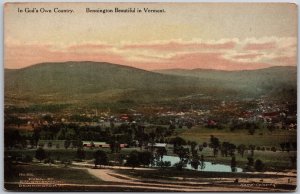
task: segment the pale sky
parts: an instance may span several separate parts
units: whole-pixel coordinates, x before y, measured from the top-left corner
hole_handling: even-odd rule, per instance
[[[150,70],[157,69],[180,68],[192,69],[197,68],[233,70],[263,68],[273,66],[296,66],[297,56],[297,8],[295,4],[279,3],[254,3],[250,4],[240,3],[155,3],[25,3],[7,3],[5,7],[4,23],[5,59],[5,68],[21,68],[43,62],[82,61],[89,61],[110,62]],[[165,13],[86,13],[86,8],[95,9],[113,9],[117,7],[121,9],[136,8],[164,9]],[[31,8],[52,10],[56,8],[63,9],[72,9],[75,13],[18,13],[18,9],[24,10],[26,8]]]

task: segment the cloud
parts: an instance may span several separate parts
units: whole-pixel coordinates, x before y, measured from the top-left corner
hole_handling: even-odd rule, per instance
[[[264,37],[262,38],[250,38],[242,40],[236,39],[204,40],[198,39],[186,41],[184,40],[167,40],[151,42],[122,42],[118,44],[111,44],[100,42],[79,42],[68,45],[60,45],[48,43],[43,44],[37,43],[25,43],[9,40],[5,40],[5,68],[20,68],[34,64],[44,62],[83,61],[103,61],[131,66],[144,69],[188,68],[186,69],[202,68],[230,70],[253,69],[276,66],[296,65],[297,43],[297,39],[293,37]]]
[[[254,59],[260,56],[262,56],[264,55],[260,53],[254,54],[255,53],[252,53],[248,54],[242,54],[233,56],[233,58],[238,59]]]
[[[246,50],[266,50],[275,49],[276,47],[276,43],[274,42],[270,42],[266,43],[254,43],[248,44],[243,48]]]
[[[169,41],[171,42],[164,43],[136,44],[131,44],[125,45],[121,48],[126,49],[144,49],[149,50],[164,51],[168,50],[169,51],[177,51],[191,49],[233,49],[237,43],[233,41],[230,41],[222,43],[217,43],[197,42],[193,42],[173,41]]]
[[[85,52],[93,52],[98,50],[102,50],[112,48],[112,45],[100,43],[96,44],[98,43],[85,43],[83,44],[75,44],[70,46],[69,45],[67,49],[70,51]]]
[[[58,50],[50,46],[30,45],[26,45],[24,46],[7,46],[5,54],[5,66],[8,68],[20,68],[29,66],[35,64],[45,62],[52,62],[75,61],[108,61],[113,63],[117,63],[121,64],[125,62],[122,56],[113,53],[102,51],[104,52],[99,52],[95,53],[72,51],[68,50],[68,48],[64,50]]]

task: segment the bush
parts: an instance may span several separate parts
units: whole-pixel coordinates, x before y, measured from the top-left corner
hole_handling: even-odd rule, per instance
[[[76,154],[76,159],[77,157],[80,161],[81,160],[85,159],[86,155],[85,151],[83,149],[79,148],[78,147]]]
[[[274,146],[273,148],[272,146],[271,151],[276,152],[277,150]]]
[[[251,157],[246,158],[248,159],[248,161],[247,165],[249,166],[253,166],[254,162],[254,159]]]
[[[163,169],[164,169],[171,166],[171,162],[169,161],[158,161],[156,165],[162,168]]]
[[[138,155],[138,159],[141,165],[145,165],[143,166],[147,165],[147,166],[151,164],[154,158],[153,157],[152,153],[147,151],[143,152],[139,152]]]
[[[38,148],[36,151],[35,158],[39,160],[40,161],[46,158],[46,153],[44,149],[42,148]]]
[[[175,163],[173,166],[178,170],[182,170],[185,166],[186,168],[186,164],[180,161],[181,162]]]
[[[33,157],[29,155],[25,155],[25,156],[26,157],[22,158],[22,162],[23,162],[27,163],[32,162],[33,158]]]
[[[72,164],[71,160],[67,160],[65,159],[61,161],[61,164],[65,164],[64,165],[66,168],[67,166]]]
[[[131,166],[133,168],[137,167],[137,165],[138,167],[140,163],[138,155],[139,155],[137,151],[132,151],[129,155],[129,156],[125,165],[127,166]]]
[[[255,163],[254,167],[256,171],[263,171],[264,167],[264,166],[263,162],[259,159],[258,158],[255,162]]]
[[[97,165],[108,165],[109,161],[108,162],[108,157],[106,153],[107,152],[105,152],[101,150],[97,150],[94,154],[94,160],[95,158],[94,163],[96,168]]]
[[[47,164],[55,164],[54,160],[50,158],[48,158],[44,160],[44,163]]]
[[[249,136],[250,135],[254,135],[255,131],[255,129],[253,128],[252,128],[248,129]]]

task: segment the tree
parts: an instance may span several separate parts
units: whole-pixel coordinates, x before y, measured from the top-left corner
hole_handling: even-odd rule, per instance
[[[236,172],[236,160],[235,156],[232,156],[231,162],[231,166],[232,172]]]
[[[192,154],[194,152],[197,145],[197,143],[193,141],[191,143],[190,141],[191,150]]]
[[[247,165],[249,166],[253,166],[254,165],[254,161],[253,157],[248,157],[248,159],[247,157],[248,161]]]
[[[83,146],[83,142],[79,139],[74,140],[72,141],[72,145],[77,148],[82,148]]]
[[[290,160],[291,166],[292,168],[296,168],[297,160],[297,156],[290,156]]]
[[[145,166],[147,166],[151,164],[153,160],[153,156],[151,152],[146,151],[144,152],[140,152],[138,153],[138,157],[139,163]]]
[[[85,159],[86,154],[84,150],[82,148],[78,148],[76,154],[76,158],[81,159],[79,160]]]
[[[271,133],[275,130],[275,126],[272,124],[271,124],[267,126],[267,128]]]
[[[215,158],[218,154],[219,150],[218,148],[217,148],[213,148],[213,154]]]
[[[200,168],[203,169],[205,168],[205,164],[204,155],[201,155],[200,160]]]
[[[176,148],[182,146],[182,145],[186,145],[186,142],[183,138],[179,137],[174,137],[176,138],[172,138],[170,141],[170,143],[172,143],[174,147],[174,153],[176,149]]]
[[[273,146],[271,149],[271,151],[276,152],[277,151],[276,147]]]
[[[139,160],[138,153],[137,151],[132,151],[129,155],[129,157],[128,157],[126,165],[130,166],[134,169],[136,167],[140,164]]]
[[[285,145],[286,151],[289,152],[291,147],[289,142],[286,142]]]
[[[52,142],[48,142],[48,146],[47,144],[48,148],[50,148],[52,147]]]
[[[39,160],[40,162],[46,158],[46,153],[44,149],[43,148],[39,148],[36,150],[35,157],[35,158]]]
[[[264,166],[263,162],[259,159],[258,158],[255,162],[254,167],[257,171],[263,171],[264,167]]]
[[[98,164],[99,165],[100,165],[101,168],[101,165],[108,165],[108,158],[106,152],[105,152],[101,150],[97,150],[94,154],[94,160],[95,158],[94,163],[96,168]]]
[[[218,138],[217,138],[212,135],[211,134],[210,143],[210,147],[213,148],[213,153],[215,158],[216,156],[217,155],[219,150],[218,149],[220,146],[220,142]]]
[[[249,150],[251,151],[251,155],[253,158],[254,154],[255,146],[253,145],[249,145]]]
[[[248,131],[249,135],[254,135],[255,132],[255,128],[249,128]]]
[[[121,149],[120,144],[117,140],[112,140],[114,141],[111,141],[110,145],[111,153],[119,153]]]
[[[117,159],[119,163],[119,165],[123,166],[125,164],[123,163],[126,157],[124,154],[118,154],[118,158]]]
[[[210,147],[213,148],[218,148],[220,146],[220,142],[218,138],[217,138],[212,135],[211,134],[210,143]]]
[[[283,142],[284,143],[280,143],[281,150],[284,151],[285,149],[285,143]]]
[[[22,162],[28,163],[32,162],[33,158],[31,157],[33,156],[27,155],[26,154],[24,158],[22,158]]]
[[[65,149],[68,149],[70,147],[71,143],[71,141],[69,140],[65,140],[64,145]]]
[[[171,162],[169,161],[159,161],[157,162],[157,166],[158,166],[163,169],[164,169],[171,166]]]
[[[191,165],[195,170],[199,168],[198,167],[200,164],[200,159],[198,155],[199,154],[193,154],[191,162]]]
[[[186,163],[185,163],[181,161],[177,162],[179,163],[176,163],[173,165],[176,169],[181,171],[185,166],[186,168]]]
[[[167,151],[165,147],[160,147],[156,149],[156,153],[157,155],[160,159],[161,161],[163,158],[163,156],[167,154]]]
[[[188,129],[191,129],[193,127],[193,123],[191,122],[187,122],[186,125]]]
[[[189,149],[187,148],[185,148],[181,146],[182,147],[178,147],[176,151],[176,153],[178,156],[180,160],[181,161],[177,164],[176,168],[180,170],[187,165],[187,164],[189,160]]]
[[[244,155],[245,149],[246,151],[246,146],[244,144],[240,144],[237,149],[238,149],[238,153],[243,157]]]

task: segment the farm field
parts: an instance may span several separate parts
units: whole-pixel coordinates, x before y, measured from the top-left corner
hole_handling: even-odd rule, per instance
[[[249,135],[247,130],[242,129],[237,131],[232,132],[228,129],[210,129],[196,126],[191,129],[177,129],[177,135],[185,139],[190,141],[194,141],[200,144],[204,142],[209,142],[211,135],[213,135],[218,138],[223,142],[227,141],[233,143],[237,145],[242,144],[248,145],[252,145],[268,147],[275,147],[280,150],[280,143],[288,141],[289,142],[296,142],[297,138],[297,130],[290,131],[276,130],[271,132],[266,129],[257,129],[254,135]]]

